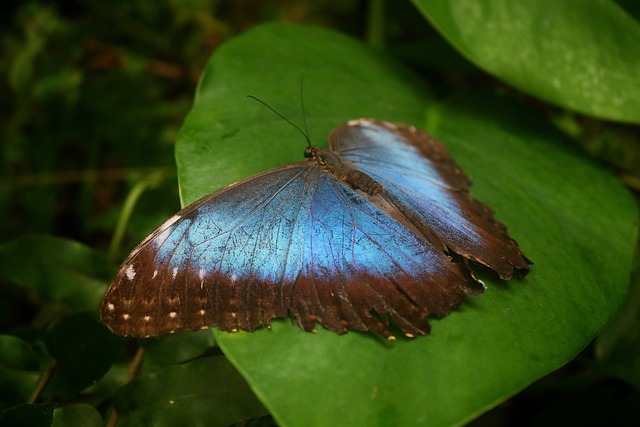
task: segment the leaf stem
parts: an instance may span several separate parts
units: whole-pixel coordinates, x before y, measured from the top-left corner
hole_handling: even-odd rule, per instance
[[[137,202],[142,194],[149,188],[157,187],[167,176],[165,170],[159,170],[151,173],[137,183],[130,191],[126,199],[115,229],[113,237],[109,247],[107,255],[110,262],[114,262],[129,220]]]
[[[385,39],[384,24],[385,20],[384,15],[384,0],[370,0],[369,5],[366,34],[366,39],[371,46],[382,49],[385,45]]]
[[[29,174],[0,179],[0,188],[17,189],[40,186],[46,186],[92,182],[99,180],[108,182],[138,179],[160,169],[157,167],[151,168],[133,168],[113,169],[91,170],[69,171],[60,171],[35,174]],[[175,173],[175,169],[170,167],[162,167],[161,170],[168,176]]]
[[[144,359],[144,349],[141,345],[137,350],[131,363],[129,367],[128,374],[125,383],[126,384],[132,381],[138,374],[141,366]],[[117,418],[118,416],[116,410],[112,407],[106,427],[115,427],[117,424]]]
[[[57,363],[54,359],[42,374],[32,393],[29,398],[27,403],[32,404],[36,402],[47,385],[51,379],[57,367]]]

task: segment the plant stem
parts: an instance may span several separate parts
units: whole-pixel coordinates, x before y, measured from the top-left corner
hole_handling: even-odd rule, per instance
[[[49,365],[40,378],[37,384],[29,398],[27,403],[32,404],[36,402],[40,396],[42,392],[51,379],[57,367],[57,363],[54,359]]]
[[[369,5],[367,24],[367,33],[366,37],[369,44],[377,48],[384,48],[385,44],[384,23],[384,0],[370,0]]]
[[[137,183],[132,189],[128,195],[117,223],[112,240],[110,244],[107,256],[110,262],[114,261],[128,223],[135,206],[141,195],[149,188],[156,187],[165,179],[166,175],[164,171],[160,170],[152,173]]]

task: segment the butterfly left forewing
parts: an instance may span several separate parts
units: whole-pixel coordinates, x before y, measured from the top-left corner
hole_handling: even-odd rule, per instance
[[[307,165],[305,161],[302,169],[295,165],[255,176],[212,194],[185,208],[156,230],[135,249],[122,265],[103,300],[102,319],[115,333],[141,337],[162,335],[181,330],[195,330],[217,325],[226,330],[245,329],[251,330],[265,323],[266,319],[285,315],[279,288],[269,287],[269,281],[278,281],[283,267],[269,260],[269,255],[281,254],[285,250],[278,240],[278,227],[286,237],[286,227],[292,220],[284,209],[278,210],[278,198],[283,196],[282,189],[287,187],[289,194],[297,189],[288,185]],[[274,215],[280,215],[278,223],[274,226],[263,221],[261,216],[268,208]]]
[[[482,290],[464,267],[456,264],[424,238],[403,226],[314,162],[304,162],[260,174],[215,193],[184,209],[152,234],[125,261],[105,297],[102,308],[103,321],[116,333],[141,337],[162,335],[181,330],[194,330],[214,326],[226,331],[251,330],[270,323],[271,319],[289,316],[304,330],[314,330],[317,322],[336,332],[371,330],[390,338],[393,322],[407,335],[427,334],[429,330],[428,316],[445,316],[464,299],[466,293],[476,293]]]

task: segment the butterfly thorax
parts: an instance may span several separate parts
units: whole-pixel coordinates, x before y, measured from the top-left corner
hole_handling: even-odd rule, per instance
[[[374,196],[378,195],[384,192],[384,187],[374,179],[362,171],[357,169],[349,162],[344,160],[337,154],[333,152],[323,150],[317,147],[309,147],[305,153],[305,157],[309,158],[312,162],[316,162],[319,167],[328,171],[341,181],[347,184],[351,187],[362,191],[367,194]]]

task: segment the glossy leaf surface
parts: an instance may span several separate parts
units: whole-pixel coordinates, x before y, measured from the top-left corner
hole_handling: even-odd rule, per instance
[[[259,104],[245,98],[247,94],[258,96],[295,121],[300,115],[299,81],[304,74],[306,112],[313,143],[322,146],[330,130],[349,118],[372,117],[418,125],[440,138],[472,179],[471,194],[492,207],[534,265],[528,278],[505,285],[490,274],[481,275],[489,289],[443,320],[434,322],[431,336],[389,343],[367,334],[350,333],[342,337],[321,329],[315,334],[302,333],[288,321],[276,322],[271,330],[262,329],[252,333],[216,333],[217,342],[281,425],[403,425],[412,424],[447,425],[463,423],[572,359],[610,319],[625,294],[635,238],[637,212],[632,199],[614,177],[567,149],[565,141],[548,123],[526,107],[482,94],[454,99],[440,107],[417,79],[389,58],[343,36],[320,29],[274,24],[257,28],[225,44],[211,59],[199,89],[197,101],[180,133],[177,154],[183,200],[186,204],[228,183],[269,168],[301,160],[305,142],[297,132]]]
[[[640,24],[612,0],[593,0],[586,2],[571,0],[414,0],[413,2],[439,32],[465,57],[486,71],[518,89],[549,102],[596,117],[627,122],[640,123],[640,44]]]

